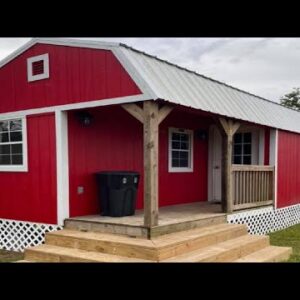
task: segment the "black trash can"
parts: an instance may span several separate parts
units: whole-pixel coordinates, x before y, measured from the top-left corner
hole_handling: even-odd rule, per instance
[[[104,171],[96,173],[96,176],[99,192],[101,215],[106,216],[118,217],[134,215],[135,213],[136,199],[136,195],[138,187],[140,175],[136,172],[126,171]]]

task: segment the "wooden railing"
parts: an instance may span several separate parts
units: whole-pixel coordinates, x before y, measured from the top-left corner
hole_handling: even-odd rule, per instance
[[[274,200],[274,167],[270,166],[246,165],[232,165],[231,169],[232,177],[232,192],[233,210],[237,210],[273,204]]]

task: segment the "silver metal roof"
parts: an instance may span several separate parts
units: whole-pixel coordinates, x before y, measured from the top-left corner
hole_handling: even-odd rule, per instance
[[[121,45],[120,49],[130,64],[132,64],[137,74],[146,82],[148,90],[154,97],[154,99],[162,99],[170,102],[197,109],[259,124],[300,133],[300,113],[295,110],[284,107],[276,103],[251,94],[185,69],[165,61],[156,58],[126,46]]]
[[[65,46],[90,48],[111,50],[116,56],[139,87],[143,93],[143,99],[162,99],[177,104],[241,120],[285,130],[300,133],[300,113],[295,110],[284,107],[276,103],[238,89],[175,65],[134,49],[123,44],[93,41],[88,41],[60,38],[56,39],[34,38],[0,62],[0,68],[37,43],[50,44]]]

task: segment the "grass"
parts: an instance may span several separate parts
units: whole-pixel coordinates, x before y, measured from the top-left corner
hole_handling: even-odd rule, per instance
[[[283,230],[272,233],[269,234],[270,238],[270,241],[271,245],[277,246],[281,246],[292,247],[293,249],[293,253],[290,257],[288,261],[289,262],[300,262],[300,224],[293,226]]]
[[[24,256],[23,253],[17,252],[12,251],[0,250],[0,262],[11,262],[19,260],[22,260]]]

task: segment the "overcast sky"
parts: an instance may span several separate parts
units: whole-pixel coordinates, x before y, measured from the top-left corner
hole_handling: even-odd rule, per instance
[[[125,43],[133,47],[192,70],[196,71],[199,73],[271,100],[279,102],[280,97],[292,90],[295,87],[300,87],[300,38],[88,38],[91,40],[114,41]],[[31,39],[19,38],[0,38],[0,60]]]

